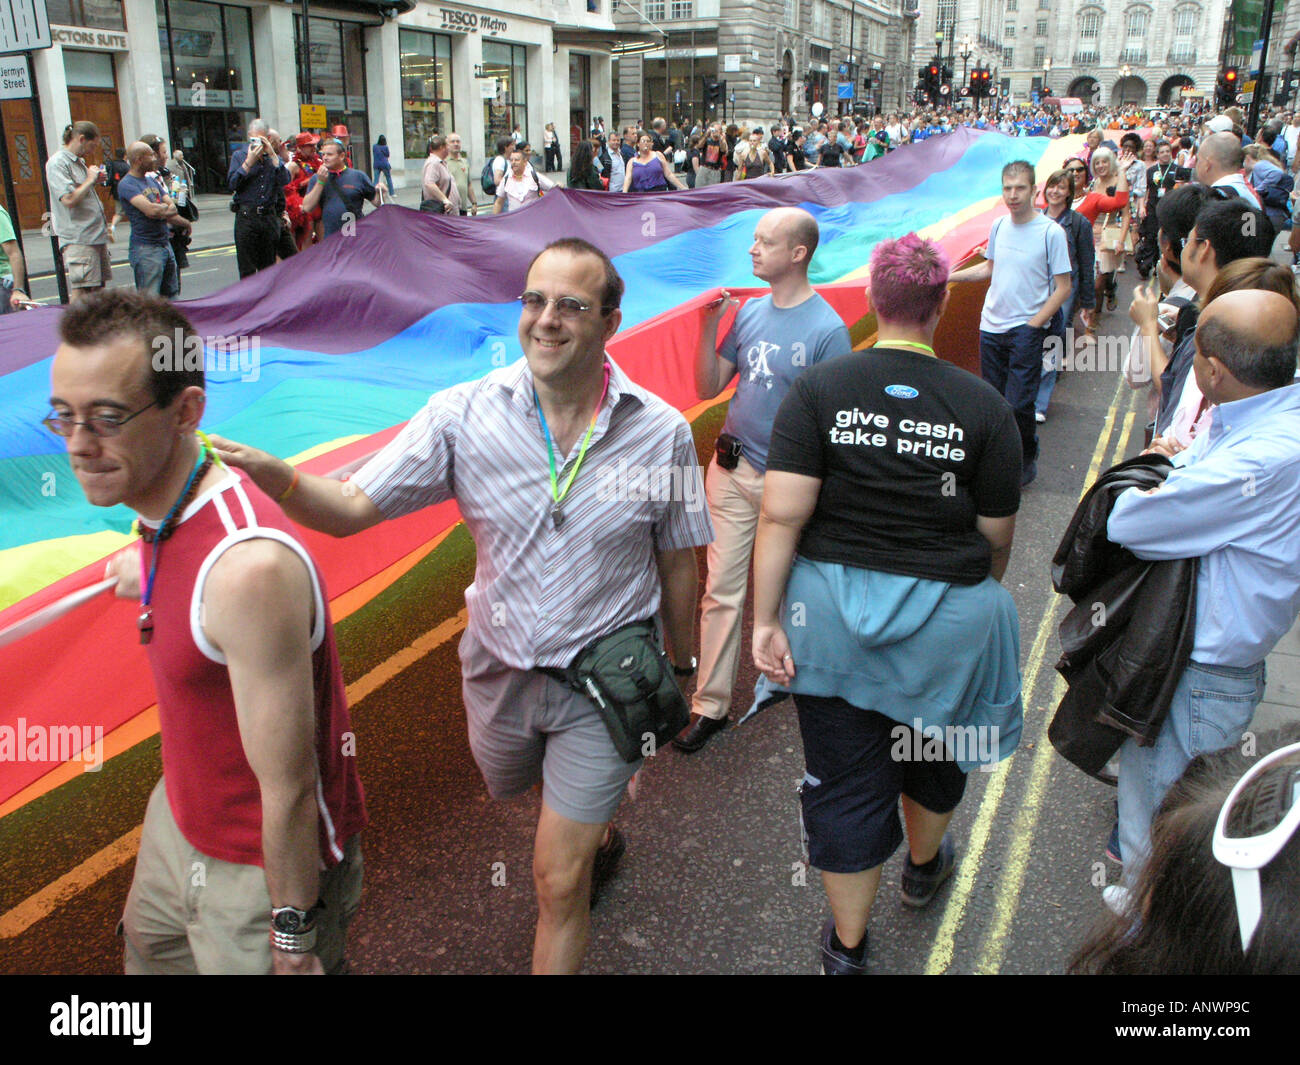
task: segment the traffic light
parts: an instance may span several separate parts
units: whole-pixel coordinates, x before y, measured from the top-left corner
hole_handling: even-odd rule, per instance
[[[928,67],[926,71],[925,89],[930,98],[932,103],[937,103],[938,92],[940,83],[941,68],[938,62],[932,62]]]
[[[707,81],[705,87],[705,100],[706,104],[710,109],[715,108],[722,101],[723,95],[723,84],[715,80],[713,81]],[[809,93],[811,93],[811,86],[809,86]]]
[[[1236,103],[1239,86],[1239,72],[1237,67],[1233,66],[1225,69],[1220,78],[1220,97],[1223,106],[1230,105]]]

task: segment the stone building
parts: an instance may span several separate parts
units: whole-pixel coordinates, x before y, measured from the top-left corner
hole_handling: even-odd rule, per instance
[[[616,118],[620,125],[661,116],[684,125],[713,118],[765,126],[784,113],[803,121],[817,102],[831,115],[896,109],[908,102],[915,74],[909,70],[915,24],[915,0],[620,0],[613,16],[618,30],[659,35],[663,47],[643,54],[615,59]]]
[[[1034,93],[1073,96],[1111,106],[1127,102],[1150,106],[1179,103],[1183,87],[1212,94],[1220,65],[1227,0],[941,0],[920,20],[914,66],[928,61],[933,54],[935,20],[955,26],[956,38],[967,34],[976,39],[981,55],[996,68],[996,81],[1013,102],[1028,102]]]

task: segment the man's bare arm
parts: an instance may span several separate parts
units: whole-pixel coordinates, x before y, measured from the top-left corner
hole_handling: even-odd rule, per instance
[[[310,642],[314,600],[310,578],[303,563],[287,546],[265,538],[234,545],[214,564],[204,589],[201,619],[206,636],[225,654],[244,753],[259,783],[261,793],[263,866],[272,907],[289,906],[310,910],[319,898],[319,830],[316,800],[317,772],[313,677]],[[296,955],[272,950],[276,972],[320,972],[320,961],[312,954]]]
[[[655,552],[662,586],[661,613],[670,658],[675,665],[682,667],[689,665],[694,645],[694,621],[696,613],[699,578],[695,553],[693,547]]]
[[[976,523],[977,529],[988,541],[992,549],[991,574],[996,581],[1001,581],[1008,564],[1015,530],[1015,515],[1001,518],[977,516]]]
[[[294,521],[306,527],[338,537],[352,535],[383,521],[383,515],[365,493],[352,483],[299,472],[294,485],[295,469],[289,464],[263,451],[213,435],[211,440],[220,458],[248,474],[263,492],[279,502],[285,513]],[[292,484],[292,489],[286,498],[281,499]]]

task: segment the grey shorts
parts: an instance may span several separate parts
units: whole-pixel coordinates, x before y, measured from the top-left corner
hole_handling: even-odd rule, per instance
[[[111,279],[112,273],[111,260],[107,244],[86,245],[76,244],[67,244],[62,247],[62,254],[69,288],[97,288],[105,286]]]
[[[610,822],[639,763],[624,763],[593,703],[540,672],[507,667],[481,645],[470,628],[462,637],[459,648],[470,746],[492,798],[505,799],[522,793],[541,782],[545,803],[562,816],[583,825]]]

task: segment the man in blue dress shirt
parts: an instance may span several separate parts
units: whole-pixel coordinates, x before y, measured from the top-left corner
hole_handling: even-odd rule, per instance
[[[1215,405],[1212,424],[1189,448],[1171,456],[1175,466],[1162,486],[1151,491],[1126,490],[1115,501],[1108,523],[1108,538],[1147,560],[1197,558],[1196,627],[1193,653],[1153,747],[1139,747],[1131,737],[1121,748],[1119,783],[1120,835],[1127,887],[1132,888],[1149,853],[1151,820],[1166,791],[1196,755],[1239,744],[1265,691],[1264,659],[1300,615],[1300,388],[1295,383],[1300,327],[1295,303],[1275,292],[1242,289],[1221,295],[1204,308],[1197,328],[1194,373],[1207,400]]]
[[[256,118],[248,126],[249,146],[234,151],[228,174],[228,186],[233,193],[236,213],[234,233],[238,271],[241,279],[275,263],[284,199],[283,190],[291,178],[282,156],[272,147],[267,123]]]

